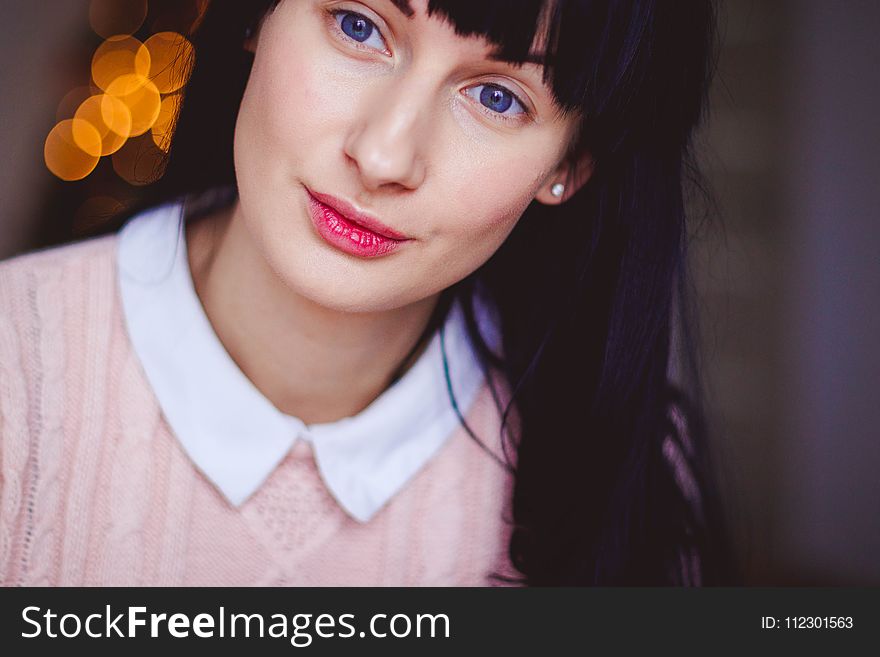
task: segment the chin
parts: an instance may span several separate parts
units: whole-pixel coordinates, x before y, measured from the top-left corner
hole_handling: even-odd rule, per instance
[[[390,289],[387,284],[371,285],[355,272],[339,271],[331,266],[321,267],[321,260],[315,260],[318,269],[307,271],[290,272],[285,281],[292,291],[311,302],[329,311],[341,313],[372,313],[398,309],[420,299],[411,298],[395,289]]]

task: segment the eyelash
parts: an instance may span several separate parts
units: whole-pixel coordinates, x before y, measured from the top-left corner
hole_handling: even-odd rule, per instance
[[[492,119],[508,123],[521,124],[532,116],[530,111],[519,95],[503,85],[494,82],[474,85],[466,89],[464,94],[471,98],[467,91],[487,86],[498,88],[509,94],[513,98],[513,102],[522,109],[522,113],[510,116],[494,111],[484,105],[477,100],[475,103],[478,109]],[[379,35],[384,44],[384,37],[376,24],[366,16],[352,10],[342,9],[328,11],[330,22],[334,30],[339,38],[359,50],[370,52],[376,52],[375,48],[365,46],[360,42],[352,38],[342,30],[339,18],[346,15],[353,15],[362,18],[370,23]],[[386,43],[386,51],[382,54],[389,54]]]
[[[522,112],[518,114],[508,115],[490,109],[477,100],[475,103],[478,109],[491,118],[513,123],[521,123],[532,117],[524,102],[520,99],[518,95],[503,85],[494,83],[483,83],[471,86],[464,90],[464,94],[473,99],[467,91],[478,89],[485,87],[491,87],[500,89],[507,93],[513,98],[513,102],[519,106]]]
[[[340,9],[329,11],[331,22],[338,36],[358,49],[370,52],[375,52],[376,48],[366,47],[360,42],[352,38],[343,31],[341,27],[341,23],[338,19],[343,16],[350,15],[356,16],[365,20],[370,24],[385,44],[384,37],[376,24],[366,16],[352,10]],[[387,43],[386,42],[386,49],[382,54],[391,54],[387,49]]]

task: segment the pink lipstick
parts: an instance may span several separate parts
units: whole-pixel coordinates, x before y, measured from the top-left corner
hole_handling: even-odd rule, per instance
[[[321,238],[331,245],[348,254],[365,258],[379,257],[393,252],[410,238],[384,225],[376,219],[356,210],[351,204],[326,194],[317,193],[307,189],[309,197],[310,211],[312,222]]]

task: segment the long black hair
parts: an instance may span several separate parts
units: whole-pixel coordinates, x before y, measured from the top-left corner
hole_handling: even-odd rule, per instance
[[[546,45],[545,76],[562,111],[581,115],[580,128],[567,153],[572,165],[587,152],[595,163],[591,180],[560,206],[530,205],[500,249],[474,273],[445,291],[420,342],[438,327],[453,300],[462,301],[471,339],[487,371],[500,371],[509,396],[493,391],[503,418],[502,433],[514,479],[509,556],[524,585],[611,585],[728,584],[739,582],[709,453],[694,367],[689,386],[670,382],[670,354],[675,342],[679,369],[693,362],[694,344],[689,338],[686,200],[691,190],[703,190],[693,150],[694,132],[706,114],[708,88],[716,61],[716,8],[711,0],[428,0],[429,13],[449,22],[461,36],[484,35],[507,60],[524,61],[537,34]],[[164,176],[147,190],[135,210],[235,182],[232,145],[235,121],[253,59],[242,46],[245,35],[279,0],[213,0],[193,38],[197,62],[186,91]],[[478,294],[490,299],[497,310],[503,340],[501,354],[492,351],[477,326],[474,299]],[[561,227],[574,238],[560,242]]]

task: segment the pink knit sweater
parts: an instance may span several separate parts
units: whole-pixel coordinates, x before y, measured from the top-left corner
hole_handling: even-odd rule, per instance
[[[239,508],[232,507],[186,456],[163,416],[126,333],[116,275],[116,234],[15,258],[0,264],[0,583],[14,585],[488,585],[492,571],[513,574],[506,555],[511,477],[459,427],[427,465],[366,524],[350,518],[330,495],[317,471],[309,443],[299,441],[262,487]],[[468,413],[467,421],[479,437],[498,437],[500,420],[489,390],[484,385]]]

